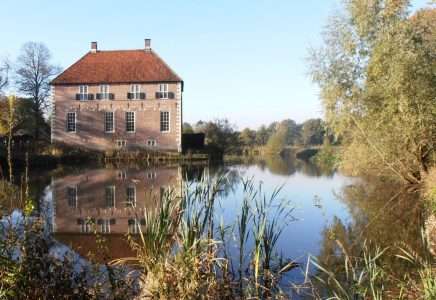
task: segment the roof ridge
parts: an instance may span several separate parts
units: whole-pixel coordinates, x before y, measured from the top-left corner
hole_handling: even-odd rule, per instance
[[[97,50],[96,54],[97,53],[102,52],[127,52],[142,51],[146,53],[149,52],[151,52],[151,50],[143,49],[112,49],[108,50]]]

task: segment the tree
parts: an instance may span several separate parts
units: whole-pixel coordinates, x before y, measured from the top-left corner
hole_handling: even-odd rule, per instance
[[[393,175],[409,183],[419,183],[429,168],[435,164],[436,108],[434,97],[436,90],[435,29],[435,10],[428,9],[409,18],[407,14],[408,1],[381,0],[377,1],[366,1],[350,0],[345,3],[344,13],[333,17],[328,25],[324,35],[324,47],[311,51],[311,70],[312,78],[320,87],[327,125],[333,130],[336,136],[341,136],[343,144],[342,166],[354,173],[375,173],[379,175]]]
[[[268,130],[265,125],[261,125],[259,129],[257,130],[256,135],[256,144],[259,145],[264,145],[267,143],[270,136],[270,132]]]
[[[267,144],[266,147],[267,152],[274,154],[279,154],[284,148],[287,144],[287,140],[289,135],[289,127],[284,123],[283,123],[278,126],[277,130],[273,133],[269,139]]]
[[[205,122],[201,120],[199,120],[195,125],[193,129],[194,129],[194,132],[203,132],[204,134],[205,130],[206,122]]]
[[[29,42],[23,45],[21,52],[17,60],[17,70],[16,72],[17,78],[16,82],[18,90],[25,95],[29,96],[32,103],[32,110],[36,121],[35,132],[35,137],[37,140],[39,136],[38,127],[44,123],[44,116],[48,109],[49,108],[50,82],[53,77],[60,72],[60,68],[51,64],[51,55],[49,50],[43,43]]]
[[[197,132],[203,132],[205,135],[205,143],[210,146],[215,148],[223,152],[230,152],[238,147],[238,138],[233,125],[226,119],[218,119],[214,121],[205,122],[201,121],[197,122],[195,130]]]
[[[194,131],[192,127],[188,122],[184,122],[183,125],[183,133],[190,134],[194,133]]]
[[[323,143],[325,131],[323,123],[321,119],[309,119],[302,124],[301,129],[301,140],[304,145],[320,145]]]
[[[295,121],[290,119],[287,119],[280,122],[279,126],[282,126],[287,127],[287,134],[286,141],[286,145],[295,145],[297,142],[299,138],[299,127]]]
[[[34,118],[31,101],[27,98],[19,98],[10,96],[8,97],[0,98],[0,135],[8,135],[10,131],[13,136],[19,131],[25,134],[30,135],[34,133],[36,124],[36,120]],[[48,125],[44,123],[44,126],[38,128],[39,132],[46,136],[49,134],[49,130]]]
[[[1,94],[3,89],[8,85],[9,81],[9,76],[10,66],[11,68],[9,61],[6,59],[4,59],[0,64],[0,96]]]
[[[256,143],[256,131],[252,130],[248,128],[245,128],[239,135],[239,139],[242,145],[245,146],[250,147],[255,145]]]

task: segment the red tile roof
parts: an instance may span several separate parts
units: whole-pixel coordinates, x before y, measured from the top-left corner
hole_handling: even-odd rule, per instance
[[[179,82],[183,80],[155,53],[151,50],[142,50],[128,50],[106,51],[89,52],[53,80],[51,84],[55,85],[68,84],[87,84],[110,83],[130,83],[153,82]]]

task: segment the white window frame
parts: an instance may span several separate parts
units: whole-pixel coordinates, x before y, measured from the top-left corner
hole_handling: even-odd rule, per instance
[[[103,233],[111,233],[111,228],[110,219],[101,219],[100,232]]]
[[[131,234],[138,234],[140,232],[140,228],[141,224],[139,220],[138,222],[138,219],[134,218],[136,219],[131,219],[129,220],[133,220],[133,224],[129,224],[128,227],[128,233]]]
[[[68,205],[69,207],[73,207],[73,206],[70,205],[70,196],[71,196],[75,197],[72,200],[74,203],[74,208],[77,208],[78,206],[78,189],[77,185],[75,186],[68,186],[67,189],[67,197]],[[74,194],[70,194],[70,191],[74,191]]]
[[[166,110],[162,110],[161,112],[160,110],[160,117],[159,121],[160,131],[162,133],[169,133],[171,129],[170,122],[171,118],[170,116],[170,112]],[[168,115],[168,130],[162,130],[162,113],[167,113]]]
[[[126,133],[135,133],[136,131],[136,112],[134,111],[126,111],[125,114],[125,129]],[[133,131],[129,131],[128,128],[128,114],[131,113],[133,114]]]
[[[84,101],[88,100],[88,96],[89,90],[88,85],[79,85],[79,100]]]
[[[129,207],[136,207],[136,200],[137,202],[136,195],[136,186],[134,185],[130,185],[126,187],[126,206]],[[129,191],[133,191],[133,199],[130,198],[131,194],[130,196]]]
[[[81,224],[81,233],[91,233],[93,228],[92,227],[93,224],[88,220],[84,219],[86,220],[83,220],[83,224]]]
[[[163,83],[159,84],[159,91],[161,96],[160,99],[169,99],[169,84],[167,83]]]
[[[157,173],[155,172],[148,172],[146,176],[148,180],[149,179],[156,179],[157,175]]]
[[[76,133],[77,131],[77,113],[75,112],[67,112],[66,117],[66,131],[69,133]],[[74,119],[73,123],[74,127],[74,130],[70,130],[70,115],[74,115]]]
[[[115,112],[113,111],[105,111],[104,114],[104,127],[105,133],[114,133],[115,131]],[[107,114],[110,114],[108,113],[112,114],[112,130],[107,130]]]
[[[132,100],[139,100],[140,98],[141,88],[140,84],[131,84],[130,87],[130,92],[132,95],[131,101]]]
[[[100,87],[100,99],[103,100],[107,100],[109,99],[110,89],[110,85],[108,84],[101,84]]]
[[[110,185],[105,187],[105,200],[106,208],[115,208],[116,206],[116,186],[114,185]],[[113,204],[112,206],[108,206],[108,191],[110,190],[113,196]]]

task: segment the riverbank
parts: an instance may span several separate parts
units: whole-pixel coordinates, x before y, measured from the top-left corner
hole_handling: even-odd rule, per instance
[[[165,151],[152,151],[142,150],[130,151],[118,150],[102,152],[85,149],[75,148],[65,148],[49,147],[48,149],[39,153],[29,153],[27,157],[25,152],[12,153],[12,164],[14,169],[23,170],[26,166],[32,169],[54,169],[61,165],[69,166],[91,164],[89,165],[126,163],[151,164],[174,163],[181,163],[200,162],[207,163],[213,160],[221,160],[215,154],[206,151],[193,153],[192,152],[184,153]],[[0,165],[5,169],[8,165],[8,159],[5,153],[0,153]]]
[[[307,147],[301,146],[290,146],[283,148],[279,153],[271,153],[264,149],[266,147],[257,147],[252,151],[240,151],[240,154],[226,154],[222,157],[224,162],[250,162],[269,157],[279,157],[297,159],[313,163],[324,168],[336,169],[339,164],[339,158],[340,146],[326,145],[321,145],[317,146],[311,146]]]

